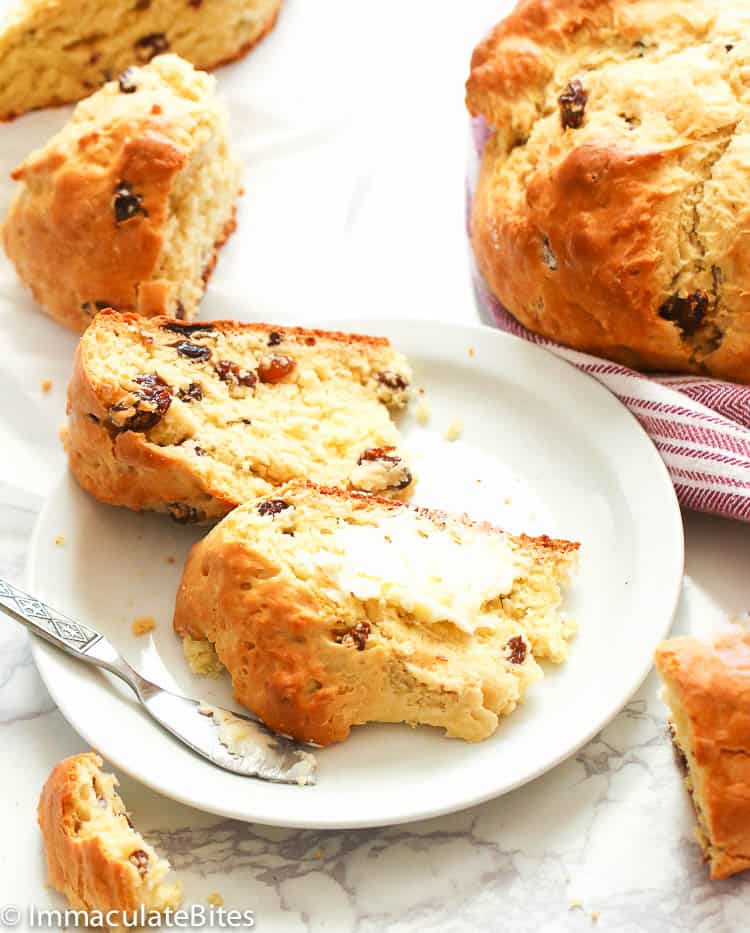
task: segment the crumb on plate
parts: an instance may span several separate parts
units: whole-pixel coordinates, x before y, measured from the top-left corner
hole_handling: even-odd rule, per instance
[[[41,384],[41,389],[43,393],[48,394],[52,390],[53,384],[52,379],[44,379]]]
[[[156,628],[156,621],[153,616],[145,616],[139,616],[132,622],[131,629],[134,636],[139,637],[151,631]]]
[[[167,563],[171,564],[175,564],[176,560],[174,556],[172,555],[168,555],[166,559]]]
[[[468,354],[471,359],[475,356],[475,352],[474,348],[470,346],[468,349]]]
[[[222,895],[218,892],[214,892],[209,894],[207,898],[207,903],[213,906],[220,907],[224,905],[224,899]]]
[[[418,424],[424,426],[428,424],[431,417],[431,411],[427,401],[422,397],[418,402],[415,408],[415,418]]]
[[[60,546],[60,547],[65,545],[65,539],[63,535],[56,535],[54,539],[54,543],[56,546]]]
[[[458,439],[463,431],[463,424],[460,418],[454,417],[449,423],[444,435],[446,440],[451,442]]]

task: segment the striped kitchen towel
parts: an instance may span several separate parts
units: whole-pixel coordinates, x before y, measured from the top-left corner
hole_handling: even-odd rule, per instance
[[[690,509],[750,521],[750,387],[695,376],[645,375],[598,357],[568,349],[532,333],[518,323],[491,293],[474,265],[476,292],[484,308],[500,328],[551,350],[601,382],[624,403],[649,434],[668,468],[680,503]],[[472,120],[472,141],[467,196],[467,226],[469,221],[480,158],[488,133],[484,119]]]

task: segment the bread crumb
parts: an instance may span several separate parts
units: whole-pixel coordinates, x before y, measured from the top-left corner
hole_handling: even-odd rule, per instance
[[[156,620],[151,616],[139,616],[132,622],[131,629],[134,636],[139,637],[151,631],[156,628]]]
[[[421,398],[415,408],[415,418],[418,424],[424,426],[429,423],[431,416],[431,411],[429,406],[425,399]]]
[[[583,910],[583,905],[581,901],[577,899],[570,901],[568,909],[572,911],[578,909]]]
[[[592,923],[595,924],[598,922],[599,916],[599,911],[592,911],[590,915]]]
[[[52,379],[44,379],[41,384],[41,389],[43,393],[48,394],[52,390],[53,384]]]
[[[508,506],[512,505],[512,500],[510,497],[506,497],[504,500],[504,504]]]
[[[207,903],[213,906],[220,907],[224,905],[224,899],[222,895],[218,892],[214,892],[209,894],[207,898]]]
[[[469,347],[468,350],[468,354],[471,359],[475,356],[475,351],[473,347]]]
[[[64,536],[60,535],[56,535],[54,539],[54,543],[56,546],[60,546],[60,547],[65,545],[65,540]]]
[[[453,418],[450,422],[445,432],[445,439],[450,442],[457,440],[463,431],[463,422],[458,418]]]
[[[176,560],[174,556],[172,555],[168,555],[166,559],[167,563],[171,564],[175,564]]]

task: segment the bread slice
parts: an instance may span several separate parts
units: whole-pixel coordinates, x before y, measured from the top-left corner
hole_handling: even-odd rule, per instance
[[[277,732],[323,745],[346,739],[351,726],[372,721],[431,725],[443,728],[449,736],[475,741],[488,738],[521,701],[527,687],[541,676],[537,658],[564,659],[576,625],[559,614],[561,591],[576,561],[577,543],[508,535],[491,526],[377,497],[295,483],[272,497],[237,508],[192,549],[185,567],[176,602],[174,628],[180,637],[210,642],[231,675],[236,698]]]
[[[22,281],[30,287],[37,302],[53,317],[74,330],[83,331],[99,308],[108,307],[149,315],[169,314],[188,320],[196,313],[219,248],[234,228],[235,202],[240,190],[241,165],[231,151],[226,113],[215,93],[215,79],[173,55],[165,55],[143,68],[131,68],[77,107],[70,122],[44,146],[31,154],[12,174],[20,184],[3,230],[4,246]]]
[[[46,855],[50,885],[62,893],[75,909],[124,912],[138,911],[141,906],[146,910],[160,912],[178,907],[182,899],[181,884],[167,879],[171,866],[132,826],[123,802],[115,790],[118,783],[114,775],[102,772],[102,761],[95,753],[86,753],[67,758],[55,766],[42,790],[38,807],[38,818]],[[129,924],[123,915],[119,927],[133,926],[132,917]]]
[[[69,393],[69,424],[64,440],[74,474],[85,489],[101,501],[133,508],[168,512],[179,522],[200,522],[221,517],[241,502],[272,494],[279,485],[301,478],[404,498],[410,496],[415,480],[403,454],[398,451],[399,433],[388,412],[406,404],[411,373],[406,361],[385,339],[226,321],[187,325],[167,319],[147,319],[106,311],[98,315],[80,341]]]
[[[710,866],[710,878],[721,879],[750,867],[750,632],[734,632],[719,636],[712,645],[686,636],[665,641],[657,648],[655,662],[663,682],[663,697],[670,710],[669,721],[673,740],[696,814],[696,837]]]
[[[128,66],[147,63],[157,54],[170,51],[180,55],[199,68],[209,69],[242,56],[274,26],[281,0],[110,0],[106,3],[92,3],[85,0],[16,0],[0,24],[0,122],[33,109],[80,100]]]

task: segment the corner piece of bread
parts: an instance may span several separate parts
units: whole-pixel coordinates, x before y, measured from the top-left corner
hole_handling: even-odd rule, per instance
[[[577,626],[559,612],[563,589],[576,562],[579,544],[542,537],[512,536],[490,526],[372,496],[294,483],[273,497],[237,508],[192,549],[185,567],[176,602],[174,628],[181,637],[210,642],[232,678],[235,697],[276,732],[324,745],[345,739],[353,726],[371,721],[431,725],[445,729],[448,735],[474,742],[489,737],[522,700],[526,688],[542,675],[536,659],[564,660]]]
[[[101,501],[134,509],[167,512],[181,524],[217,519],[244,501],[269,494],[292,479],[304,479],[402,498],[410,496],[415,478],[399,448],[399,432],[388,411],[407,404],[411,371],[405,359],[383,338],[225,321],[185,324],[164,318],[152,319],[106,311],[97,316],[80,341],[68,397],[69,423],[64,439],[72,470],[82,487]]]
[[[113,775],[102,772],[102,761],[95,753],[86,753],[67,758],[55,766],[42,790],[38,807],[38,818],[46,855],[50,885],[63,894],[75,909],[133,913],[143,906],[146,910],[161,911],[179,906],[182,897],[180,883],[166,880],[171,867],[131,825],[123,802],[116,791],[117,781]]]
[[[282,0],[110,0],[106,3],[90,3],[85,0],[14,0],[4,18],[0,17],[0,121],[8,120],[30,110],[76,101],[89,95],[92,91],[128,66],[146,63],[160,52],[175,52],[200,69],[210,69],[243,56],[274,27]]]
[[[30,287],[36,301],[53,317],[73,330],[83,331],[97,311],[107,307],[147,315],[168,314],[187,319],[194,317],[220,247],[234,228],[235,203],[241,186],[241,164],[231,151],[227,115],[215,92],[215,79],[174,55],[164,55],[142,68],[134,67],[78,105],[69,123],[14,171],[13,178],[20,183],[3,229],[4,247],[21,280]]]
[[[685,781],[693,802],[697,820],[696,837],[710,866],[710,878],[721,879],[750,867],[750,633],[733,632],[718,637],[712,645],[687,636],[668,640],[657,648],[655,662],[664,684],[663,697],[670,710],[670,728],[676,749],[685,768]]]

